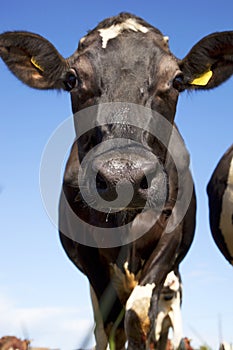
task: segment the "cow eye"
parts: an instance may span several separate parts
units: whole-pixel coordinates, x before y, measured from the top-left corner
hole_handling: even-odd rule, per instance
[[[183,74],[179,73],[181,74],[179,74],[174,78],[173,82],[173,86],[176,90],[180,92],[184,90],[184,78]]]
[[[70,91],[75,88],[78,87],[79,83],[79,80],[75,70],[74,71],[73,69],[66,73],[66,75],[64,81],[65,90],[68,91]]]

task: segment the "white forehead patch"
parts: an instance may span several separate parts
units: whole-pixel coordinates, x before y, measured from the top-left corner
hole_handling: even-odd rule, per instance
[[[111,27],[98,30],[102,39],[102,47],[105,48],[107,47],[108,41],[112,39],[117,37],[119,35],[125,30],[131,30],[135,32],[139,32],[146,33],[150,30],[149,29],[138,23],[135,19],[131,18],[130,18],[126,20],[127,21],[120,23],[122,24],[112,25]]]
[[[233,224],[232,220],[233,212],[233,157],[231,161],[228,177],[227,186],[222,199],[222,210],[220,220],[220,228],[223,233],[224,231],[224,239],[228,249],[231,255],[233,255]],[[233,265],[233,260],[232,263]]]
[[[81,44],[85,41],[86,37],[85,35],[84,37],[80,39],[80,42]]]

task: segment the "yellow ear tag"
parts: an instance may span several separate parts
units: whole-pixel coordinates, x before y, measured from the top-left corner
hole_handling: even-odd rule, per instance
[[[44,70],[36,61],[33,57],[31,59],[31,63],[38,69],[43,72]]]
[[[190,83],[190,84],[195,85],[203,86],[207,85],[207,84],[211,78],[213,74],[214,73],[210,70],[208,71],[199,77],[195,79],[191,82]]]

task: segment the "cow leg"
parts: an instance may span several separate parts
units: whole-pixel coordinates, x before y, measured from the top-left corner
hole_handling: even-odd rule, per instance
[[[94,290],[90,284],[90,292],[93,310],[95,323],[95,328],[94,332],[96,341],[96,345],[95,350],[105,350],[107,349],[108,341],[107,336],[105,332],[104,327],[102,316],[100,312],[98,300],[94,291]]]
[[[146,346],[147,334],[150,328],[150,322],[148,314],[149,314],[150,305],[152,294],[155,284],[154,283],[143,286],[139,285],[135,287],[128,300],[126,304],[125,325],[125,329],[127,337],[128,343],[128,350],[146,350]]]
[[[94,290],[90,284],[90,291],[92,304],[93,308],[95,324],[95,329],[94,334],[95,332],[96,345],[95,350],[106,350],[108,348],[108,344],[110,340],[111,336],[113,336],[112,341],[114,341],[114,349],[117,350],[124,350],[125,348],[125,344],[126,340],[124,328],[118,326],[115,331],[113,335],[112,332],[112,328],[113,330],[115,324],[111,323],[104,325],[103,319],[101,314],[98,300],[94,291]]]
[[[162,320],[161,330],[158,339],[158,343],[156,343],[156,349],[161,350],[165,350],[167,346],[168,338],[169,329],[171,325],[171,321],[169,317],[164,317],[166,318]],[[156,334],[155,335],[156,337]]]
[[[140,283],[139,285],[135,287],[128,300],[126,306],[125,327],[128,343],[128,350],[144,350],[148,344],[155,342],[154,326],[158,308],[158,304],[159,294],[168,273],[173,269],[182,237],[182,223],[171,233],[163,233],[161,238],[158,244],[148,260],[142,272]]]
[[[173,310],[170,312],[169,313],[169,317],[170,317],[173,330],[173,337],[172,342],[171,340],[174,349],[178,349],[181,341],[182,339],[182,322],[180,306],[180,299],[178,296],[175,301],[173,306]]]
[[[152,292],[152,294],[149,312],[150,326],[150,334],[146,335],[153,340],[155,336],[154,332],[156,315],[157,317],[158,307],[159,295],[165,281],[167,274],[172,270],[173,270],[175,265],[182,238],[183,230],[182,223],[172,232],[168,233],[164,233],[158,245],[148,261],[143,272],[142,278],[140,284],[148,284],[154,283],[155,287]]]
[[[91,296],[93,305],[94,317],[96,323],[95,334],[97,344],[95,349],[102,350],[106,350],[111,329],[119,314],[122,309],[122,305],[119,300],[112,284],[106,268],[101,261],[99,257],[99,253],[98,249],[76,243],[61,233],[60,234],[61,242],[68,256],[71,260],[88,278],[91,286]],[[125,337],[124,330],[121,330],[122,326],[121,324],[116,331],[116,350],[120,350],[123,348],[125,341]],[[105,342],[107,337],[107,343]]]
[[[167,317],[163,311],[159,312],[156,318],[155,327],[155,338],[156,344],[158,343],[162,343],[162,338],[164,338],[164,335],[168,334],[168,331],[170,326],[170,322],[167,321]],[[159,346],[158,348],[161,350],[164,349]]]

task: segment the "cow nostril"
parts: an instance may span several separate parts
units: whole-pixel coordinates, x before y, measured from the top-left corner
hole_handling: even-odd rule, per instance
[[[172,212],[172,208],[166,208],[164,209],[163,209],[162,213],[164,214],[166,218],[169,218],[171,216]]]
[[[98,190],[106,190],[108,187],[107,183],[103,176],[99,173],[98,173],[96,177],[96,185]]]
[[[152,171],[151,173],[148,174],[143,176],[143,177],[140,183],[140,188],[144,190],[149,189],[151,186],[152,181],[155,175]]]
[[[143,176],[143,177],[140,183],[140,188],[144,190],[147,189],[148,189],[149,186],[148,181],[146,176]]]

